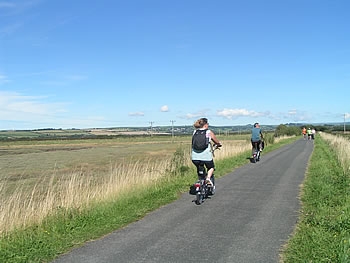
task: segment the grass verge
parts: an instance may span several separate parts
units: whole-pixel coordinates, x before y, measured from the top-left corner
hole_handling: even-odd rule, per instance
[[[66,252],[75,247],[81,246],[84,242],[98,238],[115,230],[123,227],[130,223],[140,219],[150,212],[177,199],[179,194],[189,190],[189,185],[195,181],[195,173],[194,166],[190,166],[181,176],[174,177],[168,176],[149,187],[129,193],[115,200],[96,204],[85,210],[58,208],[55,214],[47,217],[41,224],[37,224],[26,228],[8,233],[0,238],[0,262],[14,262],[18,263],[23,262],[49,262],[59,255]],[[217,170],[216,173],[217,178],[231,172],[237,167],[249,162],[250,150],[231,158],[227,158],[216,161]],[[290,138],[269,146],[265,148],[264,152],[268,152],[297,139],[295,138]]]
[[[317,137],[315,143],[315,148],[308,169],[307,176],[305,180],[301,199],[303,204],[299,222],[294,235],[289,241],[285,249],[282,257],[283,262],[339,262],[341,263],[350,262],[350,178],[349,173],[346,173],[338,161],[336,153],[322,138]]]
[[[95,239],[141,218],[149,212],[176,199],[179,191],[183,190],[185,177],[177,181],[172,180],[165,182],[160,186],[156,185],[120,198],[116,201],[101,203],[97,204],[89,209],[84,211],[79,211],[75,209],[58,209],[55,215],[47,217],[42,224],[33,226],[19,231],[13,231],[0,240],[0,262],[46,262],[54,259],[57,255],[65,252],[72,248],[80,245],[89,240]]]

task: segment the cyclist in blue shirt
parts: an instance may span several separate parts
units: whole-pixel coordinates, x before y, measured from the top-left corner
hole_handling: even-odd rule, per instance
[[[263,149],[262,150],[262,145],[263,135],[259,123],[255,123],[253,128],[252,129],[251,137],[252,149],[252,155],[254,154],[255,150],[255,145],[256,143],[258,148],[259,147],[261,152]]]

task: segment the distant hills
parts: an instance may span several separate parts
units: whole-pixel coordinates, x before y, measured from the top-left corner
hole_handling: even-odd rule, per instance
[[[97,138],[108,138],[118,136],[142,136],[157,135],[161,136],[176,135],[188,135],[193,133],[193,125],[187,125],[185,126],[164,126],[144,127],[116,127],[102,128],[80,129],[73,128],[71,129],[57,129],[49,128],[30,130],[6,130],[0,131],[0,140],[19,140],[36,139],[40,140],[55,139],[74,139]],[[318,131],[345,131],[343,130],[350,131],[350,122],[344,123],[319,123],[315,124],[301,123],[289,123],[277,125],[261,125],[262,130],[266,132],[271,131],[275,131],[277,127],[282,125],[288,127],[295,126],[300,128],[304,126],[309,127],[313,127]],[[216,126],[209,126],[216,134],[239,134],[250,133],[253,124],[248,124],[246,125]]]

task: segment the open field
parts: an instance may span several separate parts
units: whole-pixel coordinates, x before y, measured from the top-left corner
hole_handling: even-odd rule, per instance
[[[0,262],[44,262],[73,247],[101,236],[143,217],[148,212],[177,199],[179,193],[186,191],[195,178],[195,169],[190,160],[190,136],[173,137],[153,137],[118,138],[102,140],[77,140],[17,141],[1,143],[1,168],[5,169],[7,160],[16,161],[18,156],[26,155],[34,160],[16,171],[17,176],[1,173],[0,190]],[[249,161],[250,149],[249,135],[221,136],[220,140],[224,143],[222,149],[217,151],[215,159],[219,168],[215,174],[218,178]],[[298,138],[283,137],[272,142],[265,149],[266,153]],[[63,156],[69,164],[63,163],[63,168],[52,166]],[[46,158],[51,165],[43,164],[42,158]],[[81,160],[85,161],[84,167]],[[39,167],[49,167],[44,169]]]
[[[177,198],[177,194],[186,190],[193,179],[194,170],[189,160],[190,136],[172,138],[168,137],[150,138],[139,137],[123,139],[90,140],[18,141],[0,143],[0,227],[1,231],[0,246],[0,262],[46,262],[59,254],[87,241],[101,236],[143,217],[146,213]],[[293,238],[288,243],[284,251],[283,262],[349,262],[350,249],[349,204],[349,140],[344,138],[324,136],[315,140],[315,150],[308,170],[301,197],[303,204],[300,220]],[[221,176],[244,164],[250,147],[246,136],[221,136],[224,147],[216,153],[218,169],[216,175]],[[267,146],[266,153],[296,139],[286,137]],[[87,209],[81,203],[87,200],[92,200],[92,206]],[[174,162],[178,164],[181,170],[168,170]],[[33,158],[31,163],[23,164],[29,157]],[[60,163],[61,158],[66,158],[67,162]],[[40,192],[47,194],[36,198]],[[124,191],[128,192],[128,196],[119,193]],[[20,228],[16,231],[11,231],[15,227]],[[137,188],[141,184],[143,189]],[[47,158],[45,163],[42,158]]]
[[[143,159],[152,160],[171,157],[179,147],[190,150],[190,136],[173,138],[168,137],[104,139],[41,141],[26,141],[4,142],[0,142],[0,181],[7,180],[11,182],[26,181],[33,177],[37,177],[55,174],[58,175],[78,171],[94,173],[97,175],[109,171],[110,167],[123,162],[142,161]],[[246,142],[248,136],[232,136],[223,138],[226,143],[242,141]]]
[[[1,191],[0,198],[2,205],[0,211],[0,233],[9,231],[14,228],[23,226],[40,221],[59,207],[70,208],[80,208],[88,206],[92,202],[96,202],[120,196],[129,191],[131,187],[135,189],[135,185],[144,185],[151,184],[182,166],[187,167],[192,166],[190,159],[190,150],[191,136],[175,137],[158,137],[145,137],[104,139],[69,140],[27,141],[1,142],[0,147],[0,187]],[[217,159],[223,158],[244,152],[250,148],[247,134],[222,137],[223,150],[217,151]]]
[[[123,162],[129,162],[133,160],[148,159],[158,159],[161,157],[168,157],[173,155],[177,148],[182,147],[186,148],[190,150],[191,137],[189,136],[170,138],[172,137],[152,137],[109,139],[70,140],[44,141],[26,141],[0,142],[0,181],[6,178],[11,181],[24,180],[34,176],[35,177],[53,173],[58,174],[80,170],[98,173],[104,172],[112,165]],[[247,135],[241,136],[233,136],[223,137],[224,143],[243,141],[249,144]]]

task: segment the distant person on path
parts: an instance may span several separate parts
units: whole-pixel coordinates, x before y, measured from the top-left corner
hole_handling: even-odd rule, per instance
[[[316,132],[315,128],[314,127],[311,131],[312,140],[314,140]]]
[[[252,157],[255,151],[255,145],[256,143],[258,148],[259,147],[261,152],[263,150],[262,139],[263,141],[263,136],[261,128],[259,123],[255,123],[253,129],[252,127],[251,135],[252,153]]]
[[[211,143],[212,140],[216,145],[220,147],[221,145],[220,141],[217,138],[213,131],[209,130],[209,124],[207,118],[199,118],[194,124],[194,128],[197,129],[193,132],[192,143],[192,149],[191,156],[193,164],[197,167],[197,174],[200,164],[204,164],[207,169],[207,177],[206,179],[207,183],[213,185],[211,178],[215,169],[213,158],[213,153]],[[205,144],[206,146],[204,150],[196,148],[194,144],[194,137],[197,132],[205,132]]]
[[[308,140],[311,140],[312,132],[311,128],[308,128],[307,132],[308,138]]]
[[[306,139],[307,130],[306,127],[303,127],[302,130],[302,134],[305,141]]]

